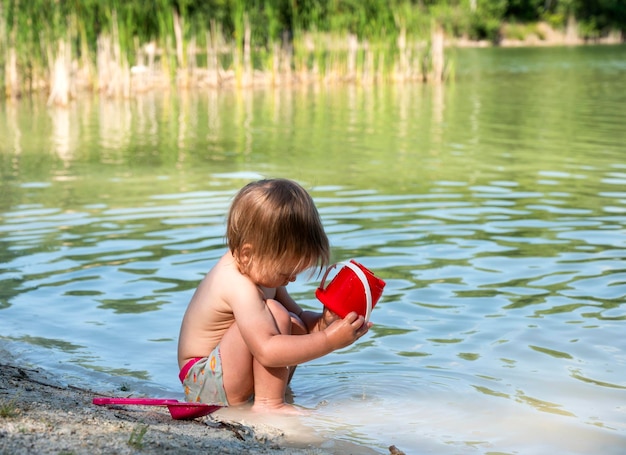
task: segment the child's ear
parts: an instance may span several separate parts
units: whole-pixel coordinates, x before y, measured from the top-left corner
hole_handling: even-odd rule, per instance
[[[244,268],[248,267],[252,260],[252,252],[253,254],[252,244],[246,243],[241,247],[237,256],[238,261]]]

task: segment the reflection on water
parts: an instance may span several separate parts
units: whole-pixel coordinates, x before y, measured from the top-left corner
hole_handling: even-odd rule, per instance
[[[388,283],[372,317],[374,328],[357,345],[301,366],[291,387],[297,404],[316,410],[305,424],[322,432],[384,452],[391,443],[410,453],[613,453],[626,447],[626,344],[623,335],[626,324],[626,168],[624,164],[626,80],[625,47],[608,48],[459,51],[459,78],[453,86],[315,87],[292,91],[262,91],[245,94],[209,92],[166,96],[155,94],[127,101],[79,100],[66,110],[46,109],[44,100],[2,106],[0,113],[0,175],[0,339],[26,360],[54,369],[74,381],[132,382],[134,389],[160,395],[179,395],[175,354],[180,319],[197,282],[223,253],[224,217],[234,192],[249,180],[266,176],[290,176],[311,188],[333,245],[334,260],[357,258]],[[313,295],[317,281],[298,279],[291,292],[306,308],[320,308]]]

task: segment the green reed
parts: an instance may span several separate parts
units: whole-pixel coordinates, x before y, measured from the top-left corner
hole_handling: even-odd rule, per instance
[[[102,0],[98,1],[72,0],[57,2],[50,0],[0,0],[0,85],[5,96],[14,97],[40,90],[50,93],[50,102],[62,104],[81,91],[94,91],[110,96],[130,96],[136,92],[156,87],[183,86],[280,84],[313,81],[368,83],[386,80],[426,80],[429,69],[424,64],[427,58],[432,27],[427,11],[406,0],[398,0],[395,15],[385,2],[378,2],[374,12],[355,7],[333,10],[330,5],[341,6],[341,2],[312,1],[306,9],[291,9],[287,19],[278,2],[255,2],[251,0],[231,0],[202,7],[201,1],[180,0],[175,8],[169,0]]]

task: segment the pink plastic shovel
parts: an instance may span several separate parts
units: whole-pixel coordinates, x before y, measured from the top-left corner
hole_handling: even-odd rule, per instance
[[[203,403],[197,403],[183,402],[173,399],[137,398],[113,398],[97,397],[93,399],[93,404],[98,405],[130,405],[153,406],[167,406],[172,418],[178,420],[186,420],[204,416],[212,413],[221,408],[219,405],[211,405]]]

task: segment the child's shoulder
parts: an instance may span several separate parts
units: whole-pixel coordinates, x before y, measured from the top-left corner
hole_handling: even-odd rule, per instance
[[[259,295],[258,287],[245,275],[240,272],[235,262],[230,253],[226,253],[211,270],[207,276],[211,282],[211,286],[217,286],[224,291],[229,298],[227,300],[234,298],[252,298]]]
[[[209,275],[219,277],[220,280],[227,280],[230,282],[244,282],[248,279],[240,271],[233,256],[227,251],[220,259],[209,272]]]

